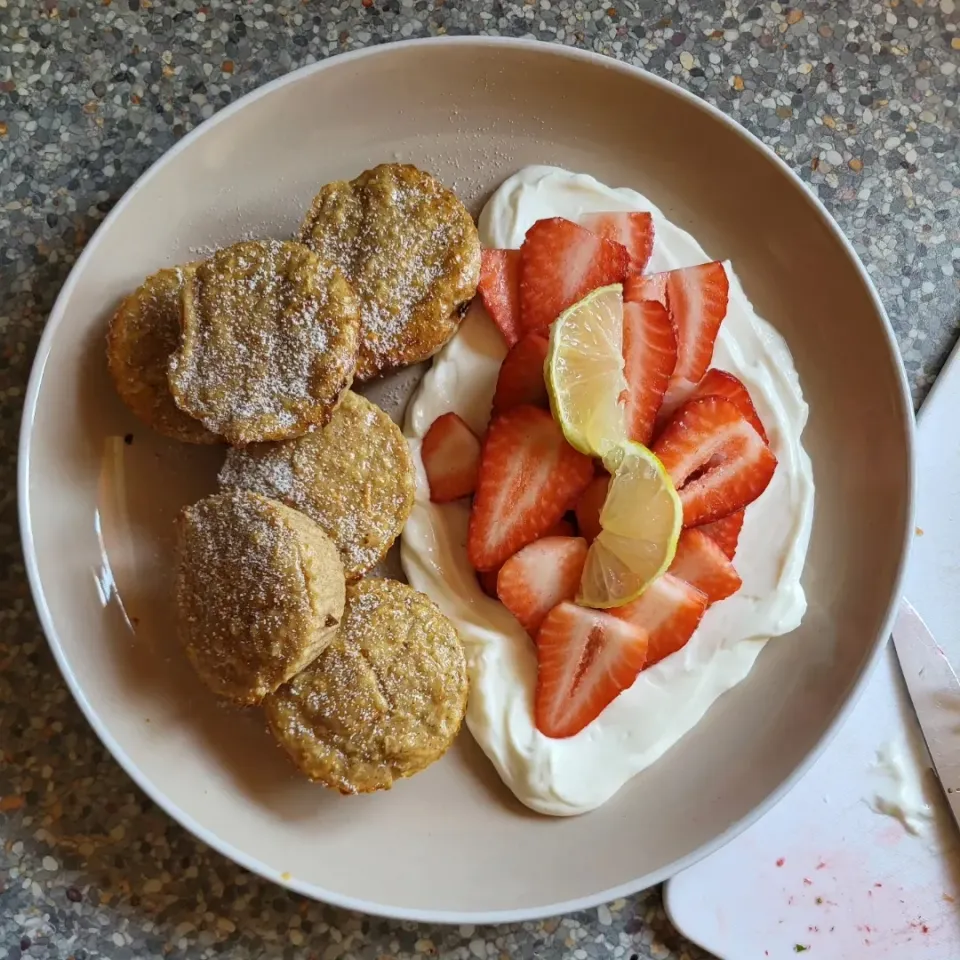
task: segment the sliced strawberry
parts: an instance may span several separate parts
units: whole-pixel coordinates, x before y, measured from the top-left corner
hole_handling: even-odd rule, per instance
[[[719,520],[693,528],[701,531],[713,539],[721,548],[726,556],[732,560],[735,556],[746,510],[742,508]]]
[[[581,225],[602,238],[620,243],[629,251],[631,259],[630,269],[639,275],[645,267],[653,250],[654,230],[652,215],[646,212],[604,212],[584,215],[580,219]]]
[[[577,536],[576,528],[570,520],[564,517],[548,531],[545,536],[550,537],[573,537]]]
[[[665,399],[665,412],[669,413],[687,398],[703,376],[712,359],[715,341],[721,324],[727,310],[729,286],[725,270],[721,262],[713,262],[692,267],[669,271],[666,276],[666,290],[667,306],[678,333],[678,359]]]
[[[650,584],[637,600],[612,610],[612,615],[640,627],[649,635],[648,656],[646,666],[651,666],[680,649],[689,641],[699,624],[708,605],[708,598],[696,587],[666,572]]]
[[[604,474],[594,478],[579,497],[575,507],[578,528],[580,535],[586,539],[587,543],[592,543],[601,531],[600,520],[600,514],[606,500],[610,479],[609,475]]]
[[[683,531],[679,539],[675,557],[669,569],[670,573],[695,587],[707,596],[710,603],[715,603],[732,595],[741,587],[742,581],[721,547],[707,534],[697,527]]]
[[[421,456],[428,479],[431,501],[438,503],[449,502],[472,494],[476,486],[481,447],[480,442],[467,425],[457,414],[451,412],[438,417],[429,428],[422,441]]]
[[[507,560],[500,570],[497,583],[497,596],[531,636],[535,637],[543,621],[552,608],[563,601],[573,599],[577,592],[588,548],[585,539],[577,537],[546,537],[527,545]]]
[[[484,249],[481,255],[481,267],[478,291],[488,313],[503,335],[509,347],[521,337],[520,310],[520,250]]]
[[[549,409],[549,399],[544,377],[544,367],[549,345],[548,338],[538,333],[530,333],[521,337],[508,352],[500,368],[493,400],[492,415],[496,416],[518,405],[526,404]]]
[[[624,301],[631,302],[656,301],[666,306],[666,281],[668,274],[663,272],[644,275],[631,274],[624,283]]]
[[[645,445],[651,441],[657,416],[677,361],[677,338],[675,328],[665,307],[657,301],[624,302],[623,325],[623,351],[625,364],[624,373],[628,385],[624,405],[627,430],[630,438]]]
[[[570,447],[549,412],[530,406],[518,406],[492,421],[484,440],[477,486],[468,528],[467,547],[469,561],[476,570],[491,570],[499,566],[522,547],[540,537],[556,524],[593,477],[593,460]]]
[[[772,478],[777,462],[776,457],[734,403],[720,397],[707,397],[688,401],[678,410],[652,448],[675,484],[683,507],[684,527],[709,523],[727,516],[759,497]]]
[[[477,572],[476,576],[482,591],[488,596],[497,600],[497,581],[499,573],[499,568],[493,570]]]
[[[709,396],[723,397],[734,403],[766,442],[768,438],[746,386],[734,375],[713,367],[705,374],[692,393],[691,399]]]
[[[647,632],[630,622],[615,618],[608,613],[563,601],[548,613],[537,635],[538,674],[535,698],[535,722],[539,731],[547,737],[562,738],[574,736],[595,719],[625,689],[632,685],[646,661],[648,645]]]
[[[630,264],[630,253],[621,244],[602,238],[563,217],[537,221],[528,231],[521,249],[520,299],[523,330],[544,332],[565,309],[577,302],[595,288],[624,281]]]

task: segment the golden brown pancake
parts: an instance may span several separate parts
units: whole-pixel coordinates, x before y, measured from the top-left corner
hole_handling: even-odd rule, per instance
[[[144,423],[163,435],[182,442],[204,444],[217,443],[222,439],[208,430],[201,423],[178,408],[170,391],[167,376],[169,358],[179,345],[181,318],[181,300],[184,278],[190,266],[162,270],[147,278],[141,286],[123,301],[111,321],[107,337],[107,358],[109,370],[119,395],[128,408]]]
[[[384,411],[358,394],[348,391],[326,426],[293,440],[231,449],[218,478],[221,486],[249,489],[298,509],[318,523],[339,548],[347,580],[357,579],[377,564],[385,555],[401,531],[412,509],[415,489],[414,469],[407,442],[399,429]]]
[[[186,278],[183,291],[183,326],[178,350],[171,357],[167,376],[174,399],[180,408],[234,444],[291,438],[326,423],[353,377],[359,333],[359,302],[341,273],[301,244],[272,241],[249,241],[227,247],[201,263]]]
[[[270,729],[301,770],[310,778],[347,795],[391,788],[395,780],[417,774],[439,758],[453,742],[465,713],[468,685],[464,652],[455,628],[430,599],[406,585],[392,580],[367,579],[349,586],[343,622],[335,640],[313,664],[263,701]]]
[[[360,297],[361,331],[356,377],[360,380],[428,359],[456,332],[464,309],[476,292],[480,266],[480,245],[477,230],[470,214],[458,198],[431,175],[407,164],[382,164],[350,181],[339,181],[325,185],[313,201],[298,238],[341,269]]]
[[[179,561],[175,594],[179,634],[187,654],[204,683],[217,694],[240,704],[255,704],[313,661],[336,636],[345,603],[345,582],[337,548],[313,521],[280,503],[246,491],[231,491],[211,496],[183,510],[178,521]]]

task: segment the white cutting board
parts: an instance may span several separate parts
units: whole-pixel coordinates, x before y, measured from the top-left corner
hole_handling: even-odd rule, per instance
[[[670,919],[686,937],[725,960],[855,960],[880,957],[895,960],[960,960],[960,835],[933,776],[892,648],[889,644],[857,706],[832,743],[799,783],[772,811],[719,851],[668,881],[664,899]],[[906,593],[954,664],[960,664],[960,347],[953,352],[920,411],[917,442],[917,532],[906,580]],[[870,806],[875,797],[895,796],[894,784],[877,766],[878,751],[887,753],[896,749],[932,809],[932,818],[914,836],[896,819],[876,813]]]

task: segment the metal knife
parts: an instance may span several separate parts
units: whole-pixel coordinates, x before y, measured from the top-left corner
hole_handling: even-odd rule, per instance
[[[918,613],[907,600],[903,598],[894,623],[892,633],[895,648],[910,697],[934,768],[956,821],[960,826],[960,680],[943,651]]]

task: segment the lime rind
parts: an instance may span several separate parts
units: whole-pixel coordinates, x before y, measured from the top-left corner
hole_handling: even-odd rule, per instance
[[[571,446],[588,456],[600,456],[624,440],[626,433],[623,407],[620,399],[626,389],[622,348],[623,312],[622,285],[614,284],[595,290],[563,312],[551,326],[548,352],[544,367],[544,374],[553,415]]]

